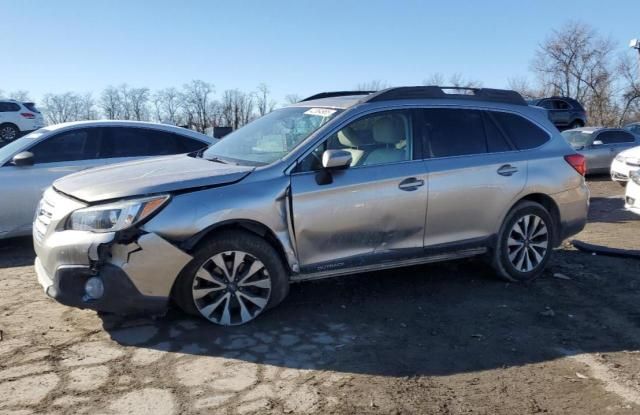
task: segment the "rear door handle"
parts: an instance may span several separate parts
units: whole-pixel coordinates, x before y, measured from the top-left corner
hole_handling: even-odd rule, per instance
[[[518,172],[518,168],[509,164],[508,164],[501,166],[497,171],[498,174],[504,176],[510,176]]]
[[[415,177],[411,177],[406,179],[405,179],[399,183],[398,187],[402,190],[407,191],[413,191],[420,187],[424,185],[424,180],[420,179],[416,179]]]

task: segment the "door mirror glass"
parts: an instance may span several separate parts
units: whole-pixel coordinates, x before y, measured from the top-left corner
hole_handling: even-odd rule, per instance
[[[599,140],[594,140],[592,144],[594,146],[599,146],[604,144],[603,141]]]
[[[352,161],[352,157],[351,153],[345,150],[327,150],[323,153],[322,160],[322,164],[325,169],[345,169],[349,167]]]
[[[17,154],[13,157],[12,161],[15,166],[30,166],[34,164],[34,154],[28,151],[24,151]]]

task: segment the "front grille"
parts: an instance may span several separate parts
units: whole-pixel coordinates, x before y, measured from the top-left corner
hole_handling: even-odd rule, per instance
[[[48,199],[45,194],[43,198],[40,202],[37,209],[34,224],[35,234],[35,239],[40,243],[46,234],[52,219],[55,207],[54,202]]]

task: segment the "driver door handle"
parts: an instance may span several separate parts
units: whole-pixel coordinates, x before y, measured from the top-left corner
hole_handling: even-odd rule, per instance
[[[412,177],[405,179],[399,183],[398,187],[402,190],[407,191],[413,191],[420,187],[424,185],[424,180],[415,178],[416,177]]]
[[[518,172],[518,168],[509,164],[504,164],[506,165],[501,166],[497,171],[498,174],[504,176],[510,176]]]

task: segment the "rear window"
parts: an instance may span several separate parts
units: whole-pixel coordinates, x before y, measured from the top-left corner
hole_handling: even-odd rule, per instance
[[[26,102],[22,104],[30,111],[36,113],[40,113],[40,111],[35,107],[35,103],[31,102]]]
[[[531,122],[521,116],[509,113],[491,111],[491,114],[506,134],[512,143],[520,150],[532,149],[540,146],[547,142],[550,138],[549,134]]]

